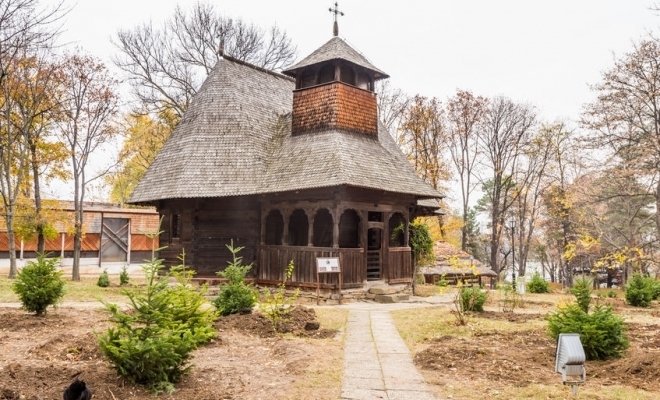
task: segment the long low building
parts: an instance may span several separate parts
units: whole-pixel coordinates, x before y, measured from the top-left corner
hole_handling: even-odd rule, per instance
[[[143,262],[151,257],[152,248],[158,248],[159,215],[153,208],[124,208],[108,203],[85,202],[83,212],[83,228],[84,236],[82,242],[81,264],[101,266],[105,264],[117,264],[122,265]],[[56,237],[45,241],[45,251],[54,257],[60,257],[64,260],[73,258],[73,236],[71,227],[74,223],[74,208],[72,202],[60,201],[49,209],[59,214],[54,226],[58,233]],[[37,236],[27,239],[15,238],[16,258],[23,261],[37,258]],[[5,220],[0,220],[0,265],[7,264],[9,257],[9,246],[8,235]],[[150,234],[154,234],[155,241],[150,238]]]

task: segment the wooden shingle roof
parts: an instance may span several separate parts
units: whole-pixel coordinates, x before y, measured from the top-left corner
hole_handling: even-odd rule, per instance
[[[284,74],[291,76],[296,76],[299,70],[306,67],[317,64],[333,60],[344,60],[365,68],[373,72],[376,80],[390,77],[386,73],[377,68],[360,53],[349,45],[341,38],[335,36],[308,56],[299,62],[283,71]]]
[[[182,119],[131,195],[129,203],[152,203],[161,199],[223,197],[280,192],[302,189],[343,185],[377,189],[390,192],[412,194],[422,198],[438,198],[442,196],[415,174],[410,164],[385,129],[381,126],[377,138],[348,132],[330,131],[291,136],[291,115],[294,83],[289,77],[251,66],[226,56],[218,62],[194,98]]]

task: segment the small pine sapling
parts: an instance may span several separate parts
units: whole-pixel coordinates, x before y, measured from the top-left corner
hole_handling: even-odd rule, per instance
[[[625,330],[624,319],[615,314],[612,307],[608,306],[596,305],[592,313],[588,313],[591,300],[591,280],[583,278],[577,280],[571,291],[576,297],[576,302],[559,306],[557,310],[546,317],[550,337],[556,340],[561,333],[578,333],[587,358],[591,360],[605,359],[611,357],[619,357],[629,345]]]
[[[589,308],[591,301],[592,287],[592,280],[584,276],[576,279],[573,288],[571,288],[571,292],[576,298],[577,303],[584,312],[587,313],[589,312]]]
[[[152,244],[152,260],[142,267],[146,280],[146,287],[143,293],[123,289],[121,293],[128,297],[129,311],[122,311],[116,304],[104,303],[113,326],[103,333],[96,335],[104,355],[119,373],[133,383],[144,384],[156,393],[163,391],[170,393],[174,390],[173,384],[192,368],[188,363],[192,357],[192,351],[217,335],[213,325],[216,318],[212,308],[207,306],[204,296],[206,288],[204,285],[198,292],[191,284],[193,272],[185,268],[185,253],[180,257],[182,265],[170,268],[169,272],[162,273],[164,267],[161,260],[155,258],[155,252],[159,250]],[[154,242],[158,234],[149,234]]]
[[[119,276],[120,282],[120,286],[128,285],[130,280],[130,278],[127,270],[127,266],[125,264],[122,268],[122,269]]]
[[[242,262],[242,257],[237,255],[244,247],[234,247],[232,240],[231,244],[226,246],[232,254],[232,260],[224,271],[217,272],[218,275],[228,280],[228,282],[221,285],[219,294],[214,303],[220,315],[224,316],[240,312],[245,313],[251,312],[257,300],[257,292],[252,286],[245,283],[245,277],[252,267],[252,263],[243,267]]]
[[[62,272],[57,269],[58,258],[49,258],[44,254],[39,254],[36,261],[31,261],[23,268],[19,272],[12,286],[12,290],[17,294],[22,304],[22,307],[29,312],[35,312],[37,316],[45,315],[48,306],[55,306],[64,295],[64,282],[62,278]]]
[[[549,293],[549,283],[542,277],[540,273],[536,272],[532,277],[531,281],[527,284],[527,288],[530,293]]]
[[[106,268],[99,277],[97,281],[97,286],[102,287],[106,287],[110,286],[110,279]]]

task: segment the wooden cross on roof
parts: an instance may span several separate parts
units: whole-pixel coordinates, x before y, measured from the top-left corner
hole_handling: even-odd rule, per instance
[[[339,11],[338,6],[338,2],[335,2],[334,6],[334,10],[333,8],[329,8],[329,11],[334,14],[333,37],[334,36],[338,36],[338,23],[337,19],[338,15],[343,16],[344,16],[344,12]]]

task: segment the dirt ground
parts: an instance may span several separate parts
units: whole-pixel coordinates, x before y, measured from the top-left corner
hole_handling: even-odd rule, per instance
[[[177,390],[171,395],[160,395],[161,399],[199,400],[226,399],[304,398],[296,394],[296,385],[309,370],[329,367],[321,364],[330,350],[337,352],[341,345],[332,339],[338,332],[319,327],[314,310],[297,306],[291,314],[291,322],[284,325],[282,330],[291,333],[286,335],[276,333],[269,320],[258,314],[234,315],[217,321],[218,335],[211,343],[197,350],[194,357],[192,372],[176,385]],[[76,377],[86,381],[93,391],[95,399],[154,399],[153,395],[140,386],[131,384],[119,376],[103,358],[93,332],[102,332],[108,325],[105,312],[94,310],[79,310],[62,308],[48,313],[45,318],[37,317],[16,309],[0,308],[0,400],[32,400],[61,399],[63,390]],[[329,399],[336,397],[336,393],[321,393],[318,397]]]
[[[292,322],[283,326],[288,335],[275,332],[267,319],[259,314],[235,315],[217,321],[218,336],[195,353],[192,372],[176,385],[177,391],[171,395],[160,395],[160,399],[200,400],[223,399],[334,399],[338,398],[343,354],[338,332],[319,327],[314,310],[298,306],[292,314]],[[63,389],[76,377],[85,380],[94,391],[94,399],[153,399],[152,394],[120,377],[102,357],[94,333],[102,331],[109,326],[103,311],[62,308],[51,312],[44,318],[36,317],[16,309],[0,308],[0,400],[32,400],[61,399]],[[511,387],[521,391],[535,384],[556,386],[561,377],[554,372],[556,345],[534,321],[540,321],[553,303],[529,302],[528,308],[514,314],[490,311],[479,313],[479,317],[497,320],[516,325],[521,329],[512,330],[500,329],[480,330],[477,326],[470,337],[443,336],[424,343],[414,357],[416,365],[425,373],[428,383],[436,388],[436,393],[446,393],[445,387],[467,386],[485,390],[471,392],[483,394],[472,398],[483,398],[486,389],[491,392]],[[631,346],[623,358],[606,361],[587,361],[588,385],[617,386],[645,390],[660,399],[660,322],[657,307],[653,310],[627,308],[620,311],[628,315],[628,336]],[[319,372],[334,370],[334,386]],[[612,301],[617,308],[621,307],[622,300]]]
[[[429,341],[426,349],[418,352],[414,357],[415,364],[421,369],[426,370],[432,378],[431,384],[443,386],[458,386],[462,383],[468,383],[474,387],[483,387],[493,391],[507,387],[523,388],[533,384],[554,385],[561,381],[561,375],[554,373],[556,350],[556,342],[549,338],[543,328],[535,328],[513,331],[495,330],[480,332],[476,330],[470,338],[461,338],[453,336],[444,336]],[[587,361],[586,366],[588,384],[605,386],[618,385],[657,393],[660,399],[660,325],[644,323],[627,323],[627,334],[631,345],[622,358],[603,361]],[[543,319],[543,315],[531,313],[519,313],[486,312],[479,313],[479,317],[506,321],[517,324],[526,324],[529,320]]]

